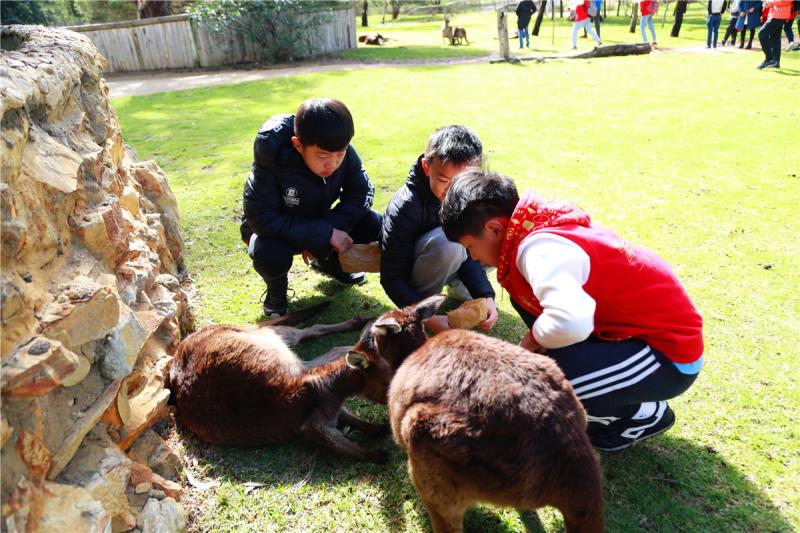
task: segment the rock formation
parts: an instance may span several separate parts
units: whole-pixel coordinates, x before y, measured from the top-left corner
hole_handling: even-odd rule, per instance
[[[88,38],[65,30],[28,26],[2,26],[2,54],[0,58],[0,113],[2,117],[2,166],[0,170],[0,225],[2,232],[0,283],[2,424],[0,428],[2,469],[2,531],[176,531],[186,527],[186,516],[180,505],[179,461],[157,434],[148,428],[164,416],[169,393],[164,387],[168,367],[181,336],[194,327],[183,273],[183,249],[176,202],[165,177],[155,161],[139,162],[125,144],[101,74],[106,62]]]

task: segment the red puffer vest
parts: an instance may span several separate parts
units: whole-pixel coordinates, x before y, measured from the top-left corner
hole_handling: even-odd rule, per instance
[[[531,189],[524,191],[509,222],[499,254],[497,280],[524,309],[536,316],[542,313],[542,308],[530,285],[517,268],[516,261],[519,245],[531,234],[548,233],[562,236],[577,244],[589,255],[591,267],[589,277],[582,289],[596,301],[593,334],[601,339],[617,341],[638,337],[676,363],[692,363],[703,354],[702,319],[685,290],[667,263],[651,251],[629,244],[607,229],[592,225],[588,214],[571,204],[560,202],[543,202]]]

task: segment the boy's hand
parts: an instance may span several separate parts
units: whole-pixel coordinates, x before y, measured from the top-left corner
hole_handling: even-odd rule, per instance
[[[310,261],[314,260],[316,258],[315,257],[311,252],[307,250],[303,250],[302,253],[302,257],[304,261],[307,266],[310,265]]]
[[[333,248],[337,251],[337,253],[341,254],[349,250],[353,246],[353,241],[351,237],[345,232],[341,230],[334,228],[329,242]]]
[[[493,298],[487,297],[485,299],[487,306],[488,310],[488,314],[487,318],[478,325],[479,329],[487,330],[491,329],[495,324],[499,317],[496,301]]]
[[[427,319],[423,320],[423,324],[435,334],[451,329],[449,322],[446,315],[435,315]]]
[[[529,329],[529,331],[520,341],[519,345],[524,348],[532,352],[542,354],[546,353],[546,349],[539,344],[533,337],[532,333]]]

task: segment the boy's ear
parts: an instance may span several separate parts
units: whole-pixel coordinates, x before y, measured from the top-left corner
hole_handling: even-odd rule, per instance
[[[428,161],[427,161],[424,156],[421,161],[423,170],[426,176],[430,177],[430,171]]]
[[[484,225],[484,229],[491,232],[502,235],[505,231],[506,225],[501,217],[494,217],[486,221]]]
[[[303,145],[299,138],[296,136],[291,136],[291,141],[294,147],[299,153],[303,154]]]

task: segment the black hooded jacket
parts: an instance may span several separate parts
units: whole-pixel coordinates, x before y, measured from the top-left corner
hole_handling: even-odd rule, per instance
[[[367,214],[373,203],[374,188],[354,148],[348,145],[342,164],[328,177],[322,178],[311,172],[291,142],[294,116],[285,114],[271,116],[261,127],[254,142],[254,164],[244,187],[243,210],[243,238],[249,240],[248,229],[259,236],[279,238],[290,242],[299,250],[305,249],[323,258],[330,250],[329,242],[334,228],[350,233],[357,222]],[[337,199],[339,204],[330,209]]]
[[[381,239],[380,281],[386,293],[396,306],[403,307],[422,300],[423,296],[414,290],[409,284],[415,259],[414,252],[414,244],[421,236],[437,227],[441,226],[440,213],[441,204],[431,191],[428,177],[423,170],[420,156],[412,167],[405,184],[395,193],[384,214]],[[456,273],[473,298],[486,297],[494,297],[494,292],[480,263],[468,257]]]

